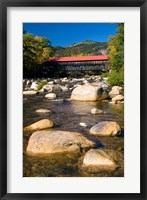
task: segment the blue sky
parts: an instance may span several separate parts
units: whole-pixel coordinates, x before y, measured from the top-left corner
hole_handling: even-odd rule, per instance
[[[23,25],[25,30],[29,33],[40,36],[48,38],[53,46],[63,46],[63,47],[79,42],[86,40],[91,40],[99,42],[104,42],[108,41],[109,36],[112,36],[116,34],[116,29],[118,25],[117,23],[24,23]]]

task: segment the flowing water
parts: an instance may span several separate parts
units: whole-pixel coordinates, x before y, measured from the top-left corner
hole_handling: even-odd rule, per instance
[[[117,150],[117,155],[115,155],[119,160],[119,167],[115,171],[111,172],[107,172],[91,173],[84,171],[81,167],[81,165],[84,153],[77,155],[66,154],[56,155],[45,157],[31,157],[26,154],[26,148],[29,138],[24,132],[24,142],[23,165],[23,175],[26,177],[89,177],[93,177],[97,176],[106,177],[120,177],[124,176],[124,159],[123,155],[124,151],[124,104],[111,104],[107,102],[98,101],[96,102],[90,102],[70,101],[70,92],[65,93],[59,94],[57,99],[53,100],[49,100],[44,97],[46,95],[42,94],[29,96],[24,96],[23,109],[23,117],[24,127],[44,118],[47,118],[53,120],[55,125],[52,129],[55,130],[61,130],[79,132],[86,136],[86,137],[101,142],[97,148],[104,148],[108,149]],[[121,126],[122,130],[121,136],[117,137],[97,137],[89,135],[89,129],[94,125],[102,121],[115,121]],[[106,114],[92,115],[90,112],[93,106],[103,110]],[[38,113],[34,112],[38,109],[48,109],[52,111],[51,113]],[[87,124],[87,127],[81,127],[78,123],[83,122]]]

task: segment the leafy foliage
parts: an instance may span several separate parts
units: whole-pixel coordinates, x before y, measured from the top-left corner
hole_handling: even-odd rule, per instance
[[[33,34],[25,33],[23,35],[23,60],[24,72],[24,76],[28,75],[31,76],[36,73],[37,73],[39,65],[41,64],[49,58],[53,53],[53,49],[52,49],[50,41],[46,38],[41,37],[32,35]]]
[[[117,71],[113,71],[109,74],[108,83],[112,86],[116,85],[120,86],[124,84],[124,71],[122,67],[121,70]]]
[[[47,81],[46,80],[42,80],[40,81],[39,82],[37,88],[38,90],[42,89],[43,86],[47,84]]]
[[[117,29],[117,33],[114,37],[110,37],[109,40],[108,44],[108,48],[110,52],[109,54],[110,60],[110,67],[112,70],[111,74],[110,72],[109,83],[112,85],[119,85],[124,83],[124,69],[123,71],[124,67],[124,24],[122,23],[120,23]]]

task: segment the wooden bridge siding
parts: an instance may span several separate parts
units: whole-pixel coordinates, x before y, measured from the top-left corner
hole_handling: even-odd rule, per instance
[[[107,71],[108,69],[108,61],[89,61],[83,62],[85,61],[82,61],[78,62],[47,62],[43,64],[43,71],[44,73],[48,72],[61,71],[98,71],[102,70],[103,71]]]

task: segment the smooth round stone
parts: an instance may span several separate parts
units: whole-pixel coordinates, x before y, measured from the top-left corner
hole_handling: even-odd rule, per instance
[[[115,170],[116,166],[116,165],[113,159],[109,156],[108,151],[100,149],[92,149],[90,150],[85,154],[83,162],[83,167],[87,169],[88,171],[93,172],[107,171],[111,171]]]
[[[34,112],[41,113],[51,113],[51,111],[47,109],[39,109]]]
[[[122,95],[118,95],[113,98],[112,99],[113,102],[122,101],[124,101],[124,96]]]
[[[48,93],[50,94],[46,94],[45,97],[46,98],[51,99],[51,100],[56,98],[57,97],[55,93]]]
[[[119,125],[115,122],[111,121],[103,121],[93,126],[90,130],[90,134],[100,136],[116,136],[120,134],[121,133],[121,129]]]
[[[47,119],[44,119],[40,120],[24,128],[24,131],[28,132],[29,131],[33,131],[45,129],[53,127],[54,124],[52,120]]]

